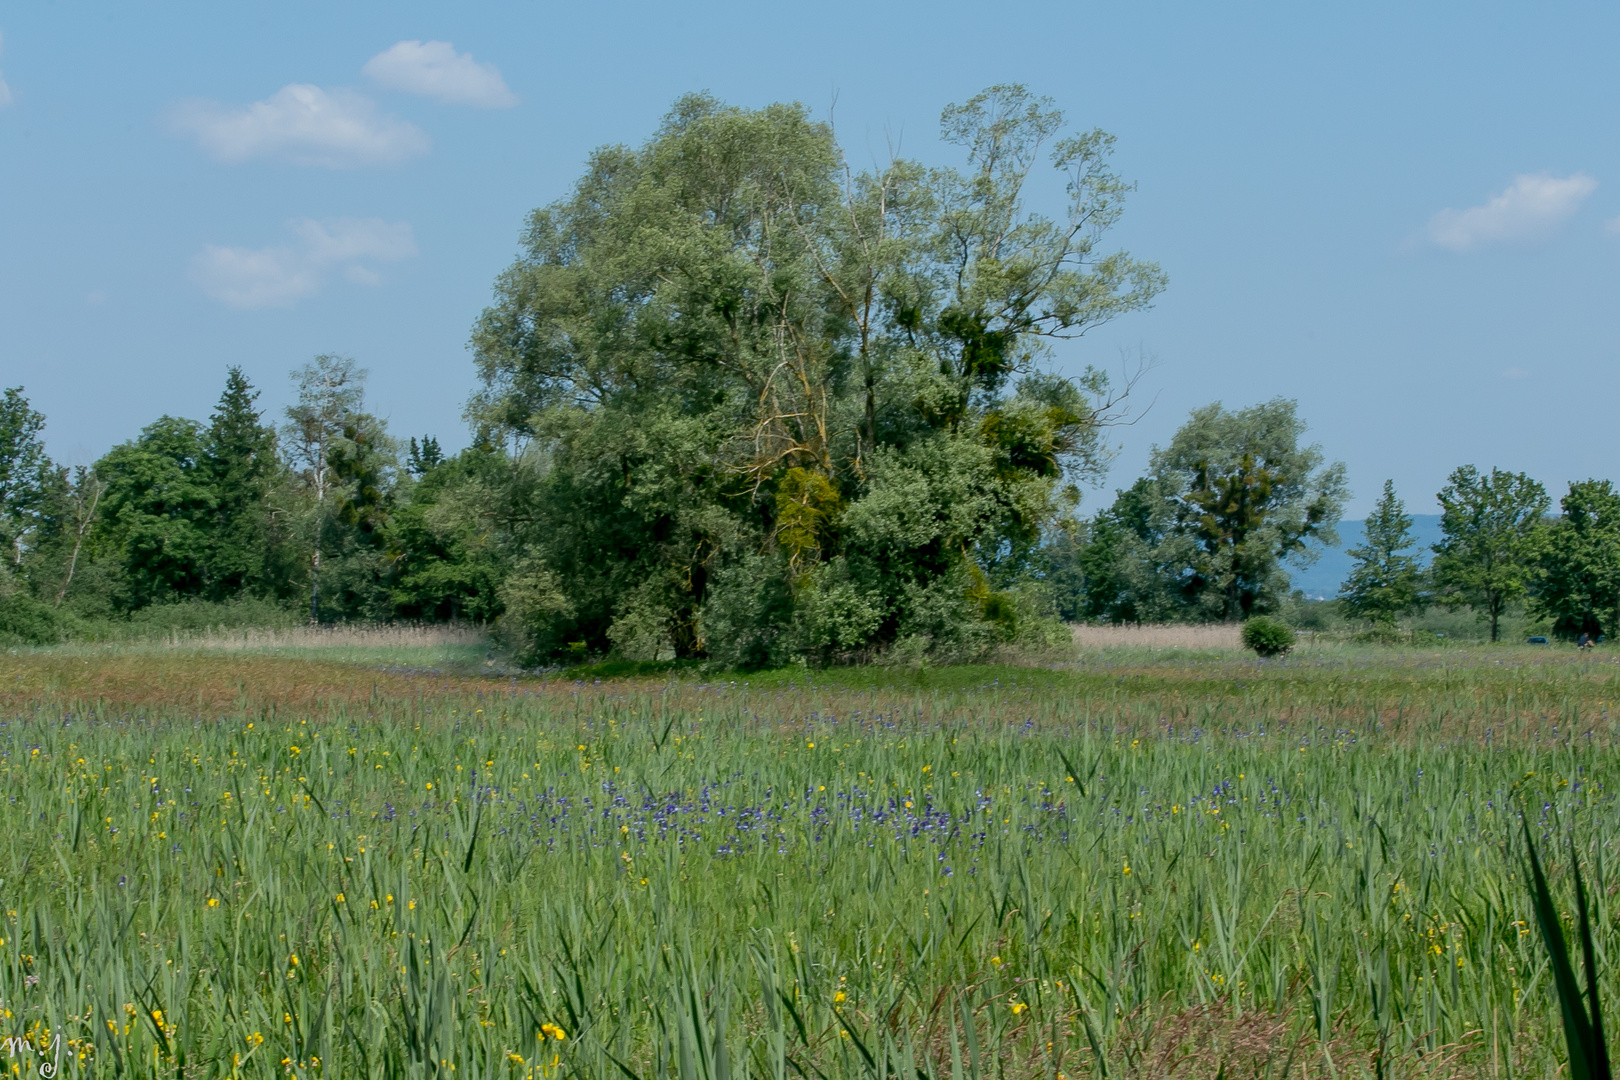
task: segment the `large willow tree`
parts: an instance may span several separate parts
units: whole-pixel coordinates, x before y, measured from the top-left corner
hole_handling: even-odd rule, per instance
[[[710,656],[726,664],[828,659],[889,648],[966,650],[1018,632],[1030,562],[1043,533],[1073,510],[1076,478],[1101,467],[1101,430],[1117,400],[1100,372],[1062,379],[1047,364],[1050,344],[1148,304],[1165,283],[1158,266],[1098,249],[1129,188],[1107,168],[1113,137],[1099,131],[1063,136],[1063,114],[1018,86],[997,86],[943,113],[943,137],[966,152],[964,169],[932,169],[904,160],[867,173],[850,169],[830,129],[797,105],[738,110],[701,95],[682,99],[644,147],[599,149],[570,196],[531,215],[521,259],[501,276],[472,341],[484,388],[472,404],[473,421],[516,448],[524,465],[496,508],[523,548],[505,592],[509,620],[541,654],[614,650],[623,656]],[[1055,218],[1025,208],[1027,181],[1043,160],[1066,178],[1067,208]]]

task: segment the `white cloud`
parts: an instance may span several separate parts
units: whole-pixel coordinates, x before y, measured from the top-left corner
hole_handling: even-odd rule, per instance
[[[1509,367],[1501,373],[1503,378],[1512,379],[1522,379],[1528,377],[1529,373],[1523,369],[1516,367]]]
[[[457,53],[450,42],[409,40],[399,42],[370,59],[362,72],[384,88],[436,98],[444,102],[488,108],[508,108],[518,103],[494,64],[476,62],[470,53]]]
[[[378,285],[382,278],[361,262],[392,262],[417,253],[410,225],[373,219],[339,218],[320,222],[306,219],[290,222],[294,243],[257,249],[208,245],[192,259],[191,276],[207,295],[233,308],[289,307],[318,291],[330,270],[341,266],[350,282]]]
[[[1566,179],[1544,174],[1519,174],[1508,188],[1482,205],[1461,210],[1447,209],[1435,214],[1428,224],[1426,231],[1431,242],[1454,251],[1463,252],[1497,244],[1527,243],[1545,238],[1574,213],[1597,186],[1597,180],[1579,171]]]
[[[343,89],[328,91],[310,84],[290,84],[265,100],[239,109],[205,101],[183,103],[174,110],[171,120],[177,129],[194,135],[204,149],[221,161],[236,163],[255,158],[277,158],[297,164],[338,168],[393,163],[428,151],[430,144],[427,135],[414,125],[394,117],[379,115],[373,102],[359,94]]]
[[[1614,235],[1620,235],[1620,217],[1615,217],[1605,222],[1605,231]]]
[[[12,94],[10,89],[4,80],[3,76],[3,72],[0,72],[0,108],[4,108],[12,102]],[[0,50],[3,50],[3,35],[0,35]]]

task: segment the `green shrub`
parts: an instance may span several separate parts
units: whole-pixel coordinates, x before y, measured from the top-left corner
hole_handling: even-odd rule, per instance
[[[63,621],[52,607],[18,591],[0,599],[0,645],[49,645],[59,643],[64,637]]]
[[[1289,626],[1279,620],[1263,616],[1255,616],[1243,623],[1242,637],[1243,645],[1263,657],[1272,657],[1286,654],[1295,644],[1295,633]]]
[[[1376,624],[1355,634],[1353,639],[1356,643],[1382,645],[1403,645],[1413,642],[1413,634],[1396,626],[1381,624]]]

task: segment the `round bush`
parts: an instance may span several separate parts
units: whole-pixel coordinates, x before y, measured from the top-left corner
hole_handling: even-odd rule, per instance
[[[1289,626],[1279,620],[1263,616],[1255,616],[1243,623],[1242,637],[1243,645],[1263,657],[1272,657],[1286,654],[1295,644],[1295,633]]]
[[[17,644],[41,646],[55,644],[63,640],[61,621],[55,609],[20,592],[0,598],[0,646]]]

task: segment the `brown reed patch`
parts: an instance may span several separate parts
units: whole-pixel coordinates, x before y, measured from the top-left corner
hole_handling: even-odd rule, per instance
[[[1082,649],[1096,649],[1127,647],[1167,649],[1231,650],[1241,648],[1241,629],[1235,624],[1186,625],[1182,624],[1075,624],[1071,628],[1074,644]]]
[[[162,644],[175,648],[233,651],[277,649],[316,649],[349,648],[359,649],[424,648],[483,645],[488,639],[487,633],[477,627],[464,625],[403,624],[342,624],[331,626],[303,626],[288,628],[210,628],[202,631],[171,634]]]
[[[362,701],[381,696],[404,699],[476,692],[486,681],[475,678],[385,671],[310,659],[225,653],[217,655],[152,652],[110,652],[92,656],[40,654],[0,655],[0,707],[13,708],[45,701],[95,703],[122,709],[178,707],[212,711],[226,708],[301,707]]]

